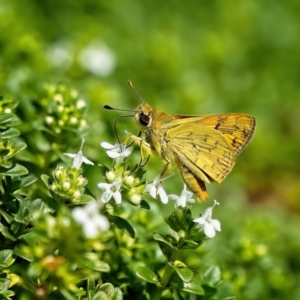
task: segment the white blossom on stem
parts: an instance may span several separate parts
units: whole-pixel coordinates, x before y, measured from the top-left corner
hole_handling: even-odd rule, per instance
[[[219,220],[215,219],[212,219],[212,212],[215,205],[219,205],[219,204],[215,199],[214,202],[213,206],[208,208],[204,211],[203,215],[194,219],[193,221],[203,226],[204,228],[204,232],[207,237],[212,238],[215,236],[216,232],[217,231],[221,231],[221,226]]]
[[[72,167],[77,168],[75,169],[80,169],[82,163],[93,165],[95,164],[89,160],[84,156],[83,157],[82,148],[85,140],[82,137],[82,143],[79,152],[77,154],[67,153],[62,154],[70,157],[73,158],[73,162]]]

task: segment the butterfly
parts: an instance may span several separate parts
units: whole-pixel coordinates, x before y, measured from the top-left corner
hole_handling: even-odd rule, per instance
[[[126,110],[133,112],[133,116],[140,129],[140,136],[130,136],[133,140],[139,143],[142,149],[149,153],[156,153],[165,163],[160,175],[160,179],[174,162],[177,165],[181,175],[188,188],[195,194],[198,202],[208,199],[208,195],[205,184],[214,182],[221,183],[233,168],[236,158],[249,143],[254,133],[256,125],[256,119],[252,116],[240,113],[229,113],[205,115],[194,116],[188,115],[172,115],[161,111],[147,104],[138,94],[130,81],[129,84],[140,98],[142,102],[135,110]],[[104,109],[115,109],[105,104]]]

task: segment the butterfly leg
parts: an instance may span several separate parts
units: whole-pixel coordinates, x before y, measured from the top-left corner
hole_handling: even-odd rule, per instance
[[[132,139],[134,141],[129,145],[132,145],[132,143],[138,143],[140,147],[140,155],[141,159],[133,173],[135,173],[141,168],[145,166],[148,162],[150,158],[151,151],[151,147],[150,146],[145,140],[140,137],[140,133],[139,132],[139,136],[132,135],[130,134],[126,139],[124,143],[127,143],[129,139]],[[148,155],[146,159],[144,156],[144,150],[146,151]]]

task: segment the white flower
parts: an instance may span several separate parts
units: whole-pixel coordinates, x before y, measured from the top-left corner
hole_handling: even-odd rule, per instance
[[[99,77],[103,77],[107,76],[111,74],[115,68],[116,63],[116,59],[115,55],[110,48],[105,45],[97,43],[92,43],[85,48],[84,48],[80,54],[79,58],[79,62],[83,68],[89,71],[95,75]]]
[[[73,158],[73,162],[72,167],[77,168],[75,169],[80,169],[80,168],[83,162],[84,163],[92,165],[94,164],[84,156],[83,156],[82,152],[82,148],[85,140],[82,137],[82,143],[79,152],[76,154],[68,153],[64,153],[64,155],[68,156],[72,158]]]
[[[61,69],[67,69],[71,64],[73,60],[73,48],[71,44],[66,41],[58,41],[53,44],[47,49],[46,53],[46,57],[48,61],[53,67]]]
[[[116,163],[116,165],[119,165],[126,157],[130,155],[133,149],[133,147],[126,147],[126,145],[122,144],[117,144],[113,145],[109,143],[105,142],[103,142],[99,145],[108,151],[106,151],[106,152],[109,157],[115,159]]]
[[[180,196],[179,196],[172,194],[167,197],[172,200],[176,200],[177,204],[177,206],[180,206],[185,207],[188,202],[193,203],[196,201],[192,198],[193,194],[186,189],[186,185],[184,183],[184,189],[182,191]]]
[[[158,194],[163,204],[167,204],[168,202],[168,197],[166,193],[161,184],[160,182],[158,185],[159,178],[160,180],[160,175],[156,176],[152,183],[148,184],[145,189],[145,190],[149,192],[152,197],[156,199],[157,197]]]
[[[217,231],[221,231],[221,226],[219,221],[215,219],[212,219],[212,211],[215,206],[220,204],[215,200],[213,206],[208,208],[204,211],[203,215],[194,219],[193,221],[198,223],[199,224],[204,226],[204,232],[207,237],[212,238],[215,236],[216,232]]]
[[[101,201],[104,203],[106,203],[113,197],[115,201],[117,204],[121,204],[121,200],[122,200],[121,194],[119,190],[121,186],[122,182],[119,178],[118,180],[115,180],[112,184],[106,183],[99,183],[98,186],[100,189],[105,190],[101,197]]]
[[[84,232],[86,236],[92,238],[96,237],[99,231],[105,231],[109,229],[109,222],[107,218],[99,213],[99,207],[97,203],[98,202],[91,202],[86,205],[87,206],[81,207],[75,207],[72,211],[72,215],[76,222],[82,225],[83,229]]]

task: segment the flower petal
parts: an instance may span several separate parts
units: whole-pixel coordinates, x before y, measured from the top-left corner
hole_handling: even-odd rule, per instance
[[[94,163],[86,158],[84,155],[82,158],[84,163],[86,164],[93,165],[94,165]]]
[[[106,190],[102,195],[101,197],[101,201],[104,203],[106,203],[110,200],[113,195],[113,194],[110,190]]]
[[[63,153],[63,155],[68,156],[72,158],[73,158],[78,154],[67,153]]]
[[[104,142],[100,143],[101,147],[105,149],[110,149],[108,150],[115,148],[115,145],[113,145],[107,142]]]
[[[108,220],[105,216],[99,215],[95,218],[94,217],[94,222],[95,224],[99,229],[103,231],[107,231],[109,229],[110,225],[110,224]]]
[[[109,157],[114,159],[120,157],[120,153],[116,152],[118,151],[111,150],[107,150],[106,152]]]
[[[201,225],[203,225],[207,222],[206,221],[202,216],[198,217],[192,220],[195,222]]]
[[[214,237],[216,233],[213,225],[209,223],[206,222],[204,226],[204,232],[207,237],[212,238]]]
[[[79,207],[75,207],[72,211],[72,215],[74,219],[76,222],[81,224],[85,222],[87,219],[88,218],[87,213],[84,208]]]
[[[221,231],[221,225],[219,221],[220,220],[214,219],[213,220],[212,219],[210,223],[213,225],[213,226],[216,231]]]
[[[106,190],[110,190],[110,189],[112,185],[113,184],[103,183],[99,183],[97,186],[101,189]]]
[[[161,185],[160,185],[158,189],[158,193],[163,204],[167,204],[169,199],[168,200],[168,196],[164,189],[163,189]]]
[[[121,193],[119,191],[115,191],[117,192],[112,193],[113,197],[114,198],[116,203],[119,204],[121,204],[122,200]]]

